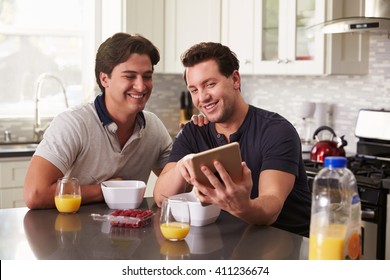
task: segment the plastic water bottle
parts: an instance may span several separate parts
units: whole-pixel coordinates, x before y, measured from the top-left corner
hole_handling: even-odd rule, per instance
[[[309,259],[329,260],[348,259],[361,259],[362,246],[361,245],[361,204],[357,189],[356,179],[352,172],[347,168],[347,159],[344,157],[326,157],[324,163],[324,167],[317,175],[314,180],[313,185],[311,219],[309,245]]]

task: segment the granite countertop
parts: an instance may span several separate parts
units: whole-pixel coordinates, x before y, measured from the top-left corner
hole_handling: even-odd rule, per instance
[[[184,241],[172,242],[164,239],[159,228],[159,220],[160,210],[151,198],[146,198],[140,207],[142,209],[151,209],[156,213],[149,225],[139,228],[124,228],[112,227],[106,222],[93,221],[90,213],[107,214],[115,211],[108,208],[105,203],[87,205],[83,205],[77,214],[59,214],[56,209],[42,210],[31,210],[24,208],[0,209],[0,234],[2,238],[1,260],[20,259],[122,259],[130,260],[135,259],[141,260],[150,259],[248,259],[307,259],[308,245],[308,238],[272,227],[250,225],[223,211],[216,222],[202,227],[192,227],[189,234]]]

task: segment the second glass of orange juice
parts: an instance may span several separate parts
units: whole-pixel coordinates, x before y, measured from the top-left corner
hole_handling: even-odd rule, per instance
[[[79,183],[77,178],[69,178],[66,177],[58,179],[57,184],[55,196],[55,203],[57,210],[61,213],[75,213],[79,210],[81,203],[81,192]]]
[[[190,216],[188,204],[185,199],[168,199],[163,201],[161,211],[160,224],[160,228],[163,236],[167,239],[171,241],[176,241],[183,240],[187,235],[190,230]]]

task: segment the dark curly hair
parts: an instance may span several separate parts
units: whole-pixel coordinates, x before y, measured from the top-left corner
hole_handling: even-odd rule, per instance
[[[101,72],[108,74],[110,76],[115,66],[126,61],[132,53],[145,54],[149,56],[153,67],[160,61],[160,56],[159,51],[153,44],[153,43],[144,37],[138,34],[132,35],[125,33],[116,33],[101,44],[97,51],[95,63],[95,75],[97,83],[102,92],[105,92],[105,88],[101,84],[99,76]]]

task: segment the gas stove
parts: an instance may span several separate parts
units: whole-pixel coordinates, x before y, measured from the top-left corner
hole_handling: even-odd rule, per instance
[[[390,112],[386,111],[366,110],[360,110],[359,113],[355,131],[355,135],[359,138],[356,155],[347,157],[348,161],[348,167],[355,175],[362,205],[363,243],[363,255],[365,259],[390,259],[390,249],[386,249],[386,243],[390,248],[390,225],[389,221],[390,215],[390,205],[387,207],[387,202],[390,198],[389,192],[390,186],[390,130],[388,126],[390,122]],[[323,167],[323,163],[305,160],[305,166],[310,189],[312,185],[315,176]]]

